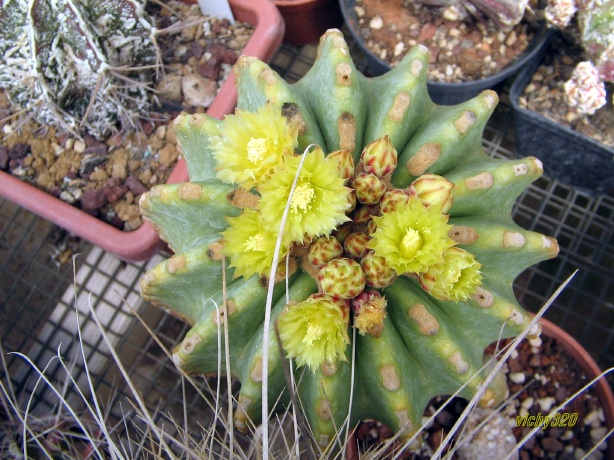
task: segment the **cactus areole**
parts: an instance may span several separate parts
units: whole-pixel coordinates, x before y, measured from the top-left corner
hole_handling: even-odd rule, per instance
[[[275,277],[268,342],[268,401],[270,409],[283,410],[291,401],[283,371],[285,358],[295,367],[300,399],[317,444],[326,449],[350,412],[352,426],[362,419],[377,419],[408,438],[419,429],[426,404],[434,395],[451,394],[466,384],[460,394],[470,399],[485,379],[480,373],[484,348],[498,338],[518,335],[532,319],[516,302],[511,282],[528,266],[558,254],[557,240],[518,227],[510,216],[517,196],[543,172],[538,159],[505,160],[489,158],[482,146],[483,129],[499,98],[489,90],[458,106],[436,106],[426,89],[427,48],[418,45],[389,74],[369,79],[357,71],[341,32],[332,28],[322,37],[314,66],[299,82],[290,85],[260,60],[243,56],[235,67],[239,95],[237,112],[221,121],[205,115],[181,115],[175,122],[176,134],[189,169],[190,183],[157,186],[141,199],[141,210],[176,254],[147,273],[141,283],[143,298],[164,306],[193,326],[174,351],[175,364],[189,373],[218,373],[218,328],[227,322],[232,375],[242,382],[234,423],[244,431],[261,422],[265,309],[271,274]],[[488,389],[480,401],[485,406],[496,404],[494,391]]]

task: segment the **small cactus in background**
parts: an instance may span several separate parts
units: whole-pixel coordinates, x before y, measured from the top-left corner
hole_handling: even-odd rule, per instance
[[[97,137],[117,131],[118,123],[128,127],[136,117],[145,115],[149,108],[149,99],[146,90],[148,76],[157,60],[157,50],[153,36],[154,28],[141,0],[58,0],[4,0],[0,14],[0,86],[6,89],[13,103],[19,106],[42,125],[48,124],[63,130],[79,133],[82,129]]]
[[[466,17],[471,16],[481,20],[490,19],[502,29],[510,29],[519,23],[523,19],[525,11],[529,3],[529,0],[414,0],[412,3],[441,8],[441,15],[446,19],[455,21],[462,20]]]
[[[567,103],[572,107],[578,116],[593,114],[607,103],[605,82],[614,82],[614,0],[549,0],[545,13],[546,18],[552,27],[560,29],[567,28],[574,16],[577,20],[578,32],[578,42],[583,48],[588,60],[580,62],[575,68],[572,76],[564,85]]]
[[[203,115],[184,115],[175,120],[175,130],[189,169],[190,183],[157,186],[141,198],[141,210],[176,254],[149,271],[141,281],[142,297],[170,309],[193,326],[172,354],[176,365],[191,374],[218,372],[219,308],[225,307],[232,375],[242,382],[234,421],[242,431],[262,422],[264,342],[272,344],[268,349],[268,410],[283,410],[290,402],[282,361],[285,353],[299,374],[298,391],[313,437],[322,450],[331,449],[351,407],[351,427],[362,419],[378,419],[407,439],[419,430],[426,405],[433,396],[457,392],[470,399],[484,382],[482,363],[485,346],[501,337],[518,335],[532,317],[517,304],[511,282],[525,267],[556,255],[559,247],[554,239],[518,227],[510,216],[516,197],[543,172],[538,159],[505,160],[488,158],[482,147],[482,131],[499,98],[489,90],[458,106],[436,106],[426,90],[428,50],[418,45],[389,73],[371,80],[357,71],[342,33],[332,29],[322,37],[314,66],[297,84],[288,84],[262,61],[244,56],[235,67],[239,95],[237,113],[222,121]],[[369,174],[367,204],[358,200],[354,210],[348,199],[362,174]],[[246,176],[225,177],[233,162],[267,168]],[[256,130],[246,137],[228,124],[242,125],[246,118]],[[271,329],[264,331],[267,295],[272,295]],[[480,401],[483,406],[495,405],[494,391],[488,389]],[[271,273],[276,274],[272,293],[267,290]],[[277,348],[277,330],[284,353]]]

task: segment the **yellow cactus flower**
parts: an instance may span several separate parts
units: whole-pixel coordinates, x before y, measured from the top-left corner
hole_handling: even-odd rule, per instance
[[[349,207],[348,196],[351,190],[343,185],[345,180],[338,176],[337,160],[327,158],[319,146],[312,151],[308,152],[300,171],[296,187],[291,200],[284,233],[284,241],[288,243],[294,241],[302,243],[305,234],[314,237],[321,235],[327,235],[340,224],[350,220],[345,213]],[[288,157],[284,163],[277,166],[269,180],[258,188],[261,195],[258,206],[262,220],[270,231],[278,232],[286,205],[302,156]]]
[[[431,266],[443,261],[445,251],[456,243],[447,235],[451,227],[447,222],[449,217],[442,213],[440,206],[433,206],[425,207],[417,197],[410,196],[408,204],[395,210],[373,218],[378,226],[367,246],[375,251],[376,255],[384,258],[388,264],[399,274],[408,273],[421,273],[425,271]]]
[[[387,316],[386,308],[387,304],[386,298],[376,291],[365,291],[352,301],[352,305],[354,313],[354,325],[361,335],[369,334],[376,338],[380,337],[384,327],[384,320]]]
[[[289,358],[295,358],[297,366],[307,365],[313,372],[325,361],[334,363],[340,360],[347,361],[345,353],[346,347],[350,342],[347,330],[349,325],[349,307],[347,302],[335,299],[325,294],[313,294],[304,301],[290,306],[279,316],[277,324],[282,345]]]
[[[266,181],[275,166],[282,162],[285,156],[293,154],[297,144],[298,126],[294,124],[289,124],[286,118],[282,116],[280,111],[271,104],[266,104],[253,113],[237,109],[234,115],[226,116],[219,129],[219,136],[216,142],[212,142],[212,148],[217,164],[216,175],[220,180],[240,185],[248,190]]]
[[[434,297],[441,300],[465,301],[473,294],[482,281],[482,277],[480,273],[481,265],[471,253],[457,247],[452,247],[444,252],[444,259],[441,263],[431,266],[426,272],[419,275],[419,279],[422,287]]]
[[[250,209],[246,209],[237,217],[226,217],[230,225],[222,234],[223,238],[222,253],[230,258],[230,266],[235,268],[235,277],[242,276],[246,279],[255,274],[266,275],[270,274],[277,237],[275,233],[267,231],[262,225],[257,211]],[[282,247],[279,260],[282,264],[288,248]]]

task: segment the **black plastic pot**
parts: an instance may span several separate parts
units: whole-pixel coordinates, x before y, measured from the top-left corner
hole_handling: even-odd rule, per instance
[[[540,114],[520,107],[518,101],[542,60],[538,60],[525,68],[518,76],[511,87],[510,96],[514,117],[516,150],[519,156],[533,155],[540,159],[544,165],[545,174],[566,184],[592,195],[606,194],[614,192],[614,149],[606,146],[585,135],[572,130],[566,126],[560,125]],[[542,55],[549,50],[545,48]]]
[[[460,103],[470,99],[486,89],[492,89],[513,75],[526,65],[536,59],[536,55],[546,46],[550,33],[544,25],[534,36],[524,53],[514,62],[497,74],[476,81],[457,83],[434,82],[428,81],[427,86],[432,100],[441,105],[451,105]],[[382,60],[368,49],[361,34],[355,10],[355,0],[339,0],[342,13],[346,24],[357,45],[364,54],[368,63],[372,75],[376,76],[384,73],[391,69],[390,64]]]

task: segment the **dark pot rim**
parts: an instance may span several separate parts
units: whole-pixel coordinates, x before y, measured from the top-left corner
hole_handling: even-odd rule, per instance
[[[485,89],[489,88],[506,79],[522,68],[525,64],[531,60],[545,47],[546,41],[550,39],[551,32],[543,22],[527,46],[526,50],[512,63],[498,73],[478,80],[463,82],[441,82],[428,80],[428,87],[434,89],[441,89],[457,88],[467,91]],[[359,32],[358,21],[354,11],[355,0],[339,0],[343,16],[348,28],[360,49],[376,63],[383,68],[391,69],[390,64],[382,60],[369,50]]]

